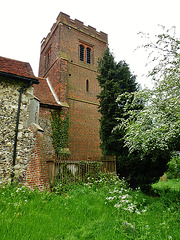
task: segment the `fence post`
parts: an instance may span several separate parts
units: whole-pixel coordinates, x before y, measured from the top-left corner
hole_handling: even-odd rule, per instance
[[[54,187],[54,183],[55,173],[55,161],[53,161],[52,172],[52,184]]]

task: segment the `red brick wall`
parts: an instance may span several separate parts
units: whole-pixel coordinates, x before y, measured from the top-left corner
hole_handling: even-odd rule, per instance
[[[99,132],[99,114],[97,110],[97,105],[89,104],[83,102],[70,100],[69,102],[70,108],[70,114],[71,118],[70,125],[70,142],[69,146],[71,153],[72,151],[73,159],[76,160],[86,160],[88,156],[89,157],[93,159],[98,159],[101,155],[101,150],[99,146],[100,145]]]
[[[35,131],[34,133],[34,137],[35,145],[33,151],[32,157],[27,170],[27,184],[31,187],[33,188],[36,187],[40,190],[49,189],[49,187],[48,168],[45,155],[44,148],[43,137],[43,133],[38,131]]]
[[[86,156],[95,157],[101,155],[99,133],[99,120],[100,116],[97,109],[98,101],[96,97],[100,90],[97,79],[97,71],[98,59],[102,56],[107,45],[107,35],[101,32],[99,34],[92,26],[85,27],[81,21],[75,20],[71,20],[69,16],[65,14],[60,14],[57,19],[57,21],[52,27],[51,31],[43,42],[41,47],[41,51],[39,71],[39,77],[48,77],[60,101],[66,102],[69,104],[70,120],[70,142],[69,147],[74,158],[74,159],[81,160],[88,157]],[[80,41],[88,45],[92,46],[92,64],[85,63],[79,60],[79,47]],[[48,70],[45,67],[45,58],[46,52],[49,48],[51,46],[51,65]],[[86,91],[86,80],[89,80],[89,92]]]

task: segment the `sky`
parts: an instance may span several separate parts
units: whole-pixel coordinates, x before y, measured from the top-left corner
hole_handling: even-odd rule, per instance
[[[147,55],[144,49],[134,51],[141,43],[141,39],[138,32],[150,33],[152,35],[157,34],[159,30],[158,24],[163,25],[169,28],[176,26],[177,37],[180,36],[180,25],[179,14],[180,0],[121,0],[93,0],[89,1],[81,0],[9,0],[5,1],[1,0],[0,11],[0,56],[31,63],[35,76],[38,76],[38,71],[40,51],[41,41],[49,33],[52,26],[56,21],[57,16],[61,12],[68,14],[73,19],[77,19],[85,23],[83,25],[95,27],[97,31],[102,31],[108,34],[109,49],[113,52],[116,62],[123,60],[129,65],[131,72],[137,76],[137,81],[141,84],[142,88],[151,86],[150,81],[143,75],[147,73],[145,65],[147,61]]]

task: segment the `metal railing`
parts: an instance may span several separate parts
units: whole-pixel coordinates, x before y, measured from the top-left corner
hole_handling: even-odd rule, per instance
[[[99,160],[94,161],[93,159],[89,160],[88,158],[85,160],[77,161],[73,161],[73,159],[69,156],[70,157],[64,156],[58,156],[54,161],[48,162],[48,172],[50,181],[53,185],[56,181],[66,184],[64,183],[74,182],[87,181],[88,178],[95,178],[97,177],[99,172],[106,173],[116,173],[116,162],[114,157],[112,156],[108,156],[97,159]]]

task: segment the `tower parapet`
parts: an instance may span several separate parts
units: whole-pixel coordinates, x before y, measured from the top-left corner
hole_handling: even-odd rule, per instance
[[[92,37],[97,39],[106,43],[108,42],[108,35],[105,33],[101,31],[99,32],[95,30],[97,29],[89,25],[87,26],[84,25],[84,23],[76,19],[74,20],[70,18],[70,16],[64,13],[60,12],[56,20],[56,23],[54,23],[50,31],[46,37],[47,38],[43,38],[41,42],[42,46],[47,43],[50,38],[55,30],[58,26],[60,24],[64,24],[68,26],[70,28],[76,29],[76,30],[84,33],[91,36]]]

